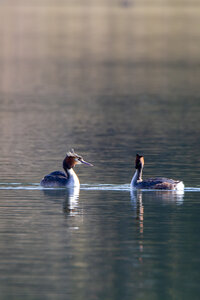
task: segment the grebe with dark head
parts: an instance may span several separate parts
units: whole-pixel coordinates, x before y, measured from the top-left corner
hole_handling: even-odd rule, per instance
[[[93,165],[83,160],[82,156],[79,155],[75,153],[73,149],[71,151],[67,153],[65,158],[63,161],[63,168],[65,172],[59,171],[55,171],[47,175],[41,180],[40,185],[44,187],[69,187],[80,186],[80,183],[78,177],[73,169],[76,164],[85,164],[89,166],[93,166]]]
[[[150,189],[169,190],[184,190],[184,185],[182,181],[178,181],[171,179],[161,177],[151,178],[143,180],[142,177],[142,173],[144,165],[144,157],[138,154],[136,154],[135,166],[136,170],[132,179],[131,184],[131,188],[136,189]]]

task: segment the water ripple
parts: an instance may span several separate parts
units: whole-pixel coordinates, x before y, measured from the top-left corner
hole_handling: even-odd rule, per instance
[[[47,188],[41,187],[39,183],[25,183],[27,184],[13,182],[15,183],[7,183],[3,182],[5,183],[0,183],[0,190],[61,190],[66,188]],[[130,184],[81,184],[80,189],[83,190],[95,190],[114,191],[130,191]],[[200,187],[185,187],[184,192],[200,192]],[[147,192],[156,191],[154,190],[143,190],[141,191]]]

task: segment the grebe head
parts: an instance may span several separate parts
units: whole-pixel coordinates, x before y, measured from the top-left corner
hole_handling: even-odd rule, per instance
[[[85,164],[89,166],[93,166],[93,165],[85,161],[84,161],[83,157],[79,155],[74,152],[74,149],[73,149],[69,152],[67,152],[65,159],[63,161],[63,167],[66,171],[66,169],[70,169],[72,168],[77,164]]]
[[[143,168],[144,164],[144,157],[142,155],[136,154],[135,167],[136,169],[140,169]]]

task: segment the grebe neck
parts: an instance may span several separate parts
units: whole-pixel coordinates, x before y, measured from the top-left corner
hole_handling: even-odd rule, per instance
[[[136,170],[131,181],[131,186],[135,186],[138,182],[142,182],[142,168],[140,168],[136,169]]]
[[[63,168],[65,171],[67,175],[68,179],[67,186],[80,186],[80,183],[78,177],[73,169],[73,168],[75,164],[74,165],[74,160],[68,157],[66,157],[63,162]]]
[[[67,186],[80,186],[80,183],[78,177],[73,169],[74,168],[69,168],[71,169],[65,169],[66,175],[67,173],[68,181]]]

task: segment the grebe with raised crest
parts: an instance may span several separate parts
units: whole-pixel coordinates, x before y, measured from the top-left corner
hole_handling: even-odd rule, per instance
[[[136,189],[156,189],[163,190],[184,190],[184,185],[182,181],[179,181],[171,179],[161,177],[151,178],[143,180],[142,177],[142,173],[144,165],[144,158],[142,155],[136,154],[135,166],[136,170],[133,176],[131,183],[131,188]]]
[[[59,171],[55,171],[47,175],[41,180],[40,185],[44,187],[67,187],[80,186],[80,183],[78,177],[73,169],[76,164],[85,164],[89,166],[93,166],[92,164],[85,161],[84,160],[81,156],[75,153],[73,149],[71,151],[67,153],[65,158],[63,161],[63,168],[65,172]]]

